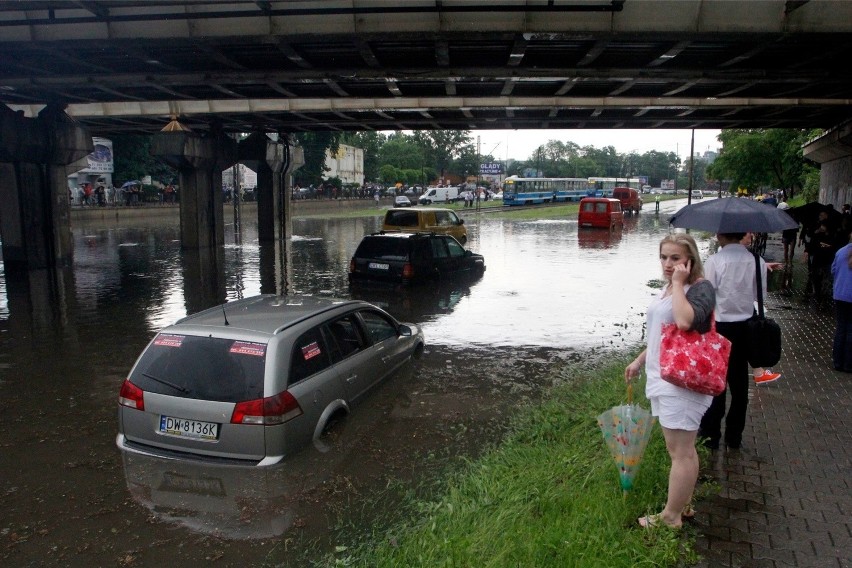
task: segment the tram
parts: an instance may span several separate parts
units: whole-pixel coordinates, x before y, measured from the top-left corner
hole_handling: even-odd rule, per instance
[[[578,201],[583,197],[587,196],[589,189],[589,178],[524,178],[516,176],[508,176],[503,183],[503,206],[525,205],[558,202]]]
[[[628,187],[636,190],[641,193],[644,180],[637,178],[615,177],[590,177],[588,180],[588,186],[592,196],[599,197],[612,197],[614,187]]]

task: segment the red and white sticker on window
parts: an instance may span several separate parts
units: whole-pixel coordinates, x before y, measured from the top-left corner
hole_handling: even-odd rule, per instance
[[[303,355],[304,359],[307,360],[319,355],[321,351],[320,347],[317,342],[313,342],[301,348]]]
[[[185,336],[180,335],[166,334],[161,334],[156,337],[154,341],[154,345],[169,347],[181,347],[183,340]]]
[[[240,341],[235,341],[230,348],[230,353],[263,357],[265,354],[266,344]]]

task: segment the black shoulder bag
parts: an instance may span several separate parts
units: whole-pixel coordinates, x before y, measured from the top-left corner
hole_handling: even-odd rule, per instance
[[[779,362],[782,348],[780,327],[773,319],[765,317],[763,301],[763,292],[762,277],[758,255],[754,253],[756,268],[756,278],[758,301],[758,313],[748,320],[749,338],[748,361],[753,368],[774,366]]]

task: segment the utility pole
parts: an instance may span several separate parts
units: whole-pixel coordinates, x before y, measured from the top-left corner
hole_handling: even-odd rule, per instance
[[[693,183],[694,163],[694,129],[692,129],[691,134],[690,157],[689,177],[688,190],[688,204],[691,204],[692,198]]]

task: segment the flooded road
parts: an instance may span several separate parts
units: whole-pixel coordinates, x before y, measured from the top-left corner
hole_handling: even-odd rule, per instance
[[[74,226],[75,266],[60,273],[60,284],[51,287],[38,272],[21,278],[0,274],[0,418],[2,463],[0,467],[0,562],[5,565],[179,565],[214,561],[219,565],[296,565],[332,554],[348,534],[366,534],[381,527],[402,496],[427,488],[432,476],[460,456],[474,456],[499,437],[513,412],[527,402],[535,402],[560,368],[585,369],[606,355],[635,345],[643,339],[644,312],[660,276],[656,249],[670,215],[686,201],[665,202],[659,217],[647,211],[629,220],[621,233],[577,229],[576,219],[521,221],[468,213],[469,248],[484,255],[488,269],[482,279],[462,284],[361,292],[355,296],[375,302],[400,319],[422,325],[428,343],[424,357],[381,386],[318,446],[309,448],[280,467],[258,470],[192,465],[123,455],[115,448],[117,391],[137,356],[158,329],[188,314],[223,301],[273,291],[351,298],[347,282],[348,261],[362,235],[378,229],[380,219],[294,219],[294,239],[288,256],[258,245],[255,224],[245,219],[238,239],[232,224],[226,229],[226,247],[211,259],[181,251],[176,219],[109,225],[95,224]]]

